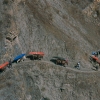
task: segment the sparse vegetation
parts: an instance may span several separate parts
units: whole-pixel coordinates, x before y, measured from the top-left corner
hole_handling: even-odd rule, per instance
[[[0,2],[0,8],[1,6],[0,13],[1,17],[0,22],[1,27],[0,28],[0,58],[2,63],[13,60],[16,56],[22,53],[26,53],[26,57],[25,61],[13,64],[12,63],[12,67],[6,67],[6,70],[0,74],[0,100],[91,100],[95,100],[93,99],[99,100],[100,96],[100,67],[97,72],[92,68],[93,66],[89,61],[89,57],[93,51],[100,49],[100,23],[99,19],[100,13],[100,8],[95,7],[94,3],[91,3],[92,0],[83,0],[85,1],[79,0],[17,0],[13,3],[14,0],[2,0],[2,5]],[[31,51],[41,52],[45,53],[44,57],[41,61],[36,59],[30,59],[27,57]],[[58,58],[58,65],[56,65],[55,59],[51,60],[54,57],[65,58],[69,62],[67,67],[67,65],[63,67]],[[80,61],[80,69],[75,69],[75,65]],[[94,18],[91,14],[98,15]],[[91,22],[95,20],[95,24]]]
[[[100,14],[99,10],[96,10],[97,16],[99,16]]]
[[[4,4],[8,4],[10,2],[8,0],[4,0],[3,3]]]
[[[0,21],[0,26],[1,26],[3,22],[2,21],[1,19]]]
[[[51,99],[46,98],[43,98],[43,100],[49,100]]]
[[[3,38],[2,33],[0,33],[0,42]]]

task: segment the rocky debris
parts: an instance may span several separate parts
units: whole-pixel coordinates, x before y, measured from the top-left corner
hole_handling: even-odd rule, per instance
[[[6,39],[7,39],[11,42],[15,40],[18,35],[18,34],[15,33],[14,35],[14,32],[9,32],[6,37]]]
[[[26,62],[15,65],[12,69],[8,69],[4,72],[0,74],[0,99],[3,100],[95,100],[93,99],[99,100],[99,72],[92,71],[90,70],[92,66],[89,60],[89,55],[93,51],[100,49],[100,43],[99,45],[100,39],[100,26],[100,0],[42,0],[28,0],[0,0],[0,58],[0,62],[8,61],[10,57],[14,57],[22,53],[25,53],[31,51],[43,51],[45,54],[44,58],[45,62]],[[63,67],[57,66],[55,64],[47,63],[53,56],[68,58],[69,63],[67,69]],[[81,66],[81,70],[74,69],[75,64],[80,61]]]
[[[89,100],[93,99],[99,100],[100,96],[99,97],[100,88],[99,90],[100,80],[99,82],[100,75],[99,77],[100,72],[99,71],[97,72],[93,71],[87,72],[84,71],[82,72],[75,70],[68,69],[64,67],[58,66],[56,64],[56,66],[52,63],[50,63],[42,61],[33,61],[35,62],[30,61],[26,61],[18,64],[12,65],[14,66],[10,69],[6,69],[5,72],[1,73],[0,76],[0,96],[1,100],[77,100]]]
[[[98,0],[93,0],[95,1],[90,4],[84,9],[83,8],[83,13],[85,13],[85,16],[89,17],[89,19],[87,21],[93,22],[94,24],[98,23],[99,25],[100,19],[99,21],[100,15],[100,1]]]
[[[94,11],[99,7],[100,3],[100,1],[97,2],[94,0],[94,2],[92,3],[83,10],[83,12],[87,14],[89,16],[91,16]]]
[[[96,23],[92,25],[91,21],[87,22],[88,21],[84,19],[92,20],[92,18],[91,17],[87,17],[86,15],[88,11],[89,10],[84,10],[87,9],[89,5],[94,4],[98,5],[98,6],[94,8],[99,10],[99,2],[95,3],[91,0],[86,1],[86,2],[75,0],[64,1],[57,0],[53,1],[49,0],[44,0],[40,2],[36,0],[34,2],[34,4],[32,0],[12,0],[14,1],[1,0],[0,3],[1,4],[0,8],[0,21],[3,22],[0,26],[1,26],[0,30],[3,35],[2,37],[3,39],[0,45],[2,49],[0,57],[2,58],[2,55],[4,59],[8,59],[9,58],[3,56],[8,53],[8,57],[12,55],[12,56],[16,56],[16,55],[21,53],[25,53],[28,51],[42,51],[44,52],[46,56],[45,55],[44,59],[49,60],[54,56],[58,56],[66,58],[68,58],[71,63],[70,62],[70,67],[71,67],[81,59],[82,65],[82,66],[91,67],[90,63],[88,61],[89,56],[88,55],[92,50],[97,49],[100,47],[98,43],[100,40],[98,37],[99,35],[99,27],[95,26],[100,24],[98,20],[97,23]],[[4,45],[7,45],[7,49],[4,48]],[[93,21],[96,21],[94,17]],[[96,33],[97,37],[94,37]],[[90,9],[91,11],[94,10],[94,9]],[[96,13],[94,15],[96,18]],[[86,13],[82,13],[85,12],[87,12]]]

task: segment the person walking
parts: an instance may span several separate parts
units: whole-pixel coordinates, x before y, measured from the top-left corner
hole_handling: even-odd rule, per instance
[[[80,61],[76,64],[75,68],[80,69]]]

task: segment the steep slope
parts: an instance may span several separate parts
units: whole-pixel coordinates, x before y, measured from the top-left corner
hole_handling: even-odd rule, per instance
[[[17,55],[21,53],[25,53],[31,51],[43,51],[45,54],[43,61],[27,61],[17,64],[13,64],[13,67],[11,69],[7,68],[4,73],[0,73],[0,99],[3,100],[95,100],[99,100],[100,96],[99,97],[100,80],[99,82],[100,75],[99,77],[100,72],[98,71],[91,70],[92,66],[89,61],[89,56],[92,51],[98,50],[100,46],[99,41],[100,43],[100,28],[99,30],[100,24],[100,0],[43,0],[0,0],[0,48],[1,46],[0,53],[0,64],[12,58],[12,59]],[[55,65],[49,60],[54,56],[58,56],[68,58],[69,65],[65,67]],[[74,65],[79,61],[81,61],[81,70],[74,69]]]
[[[99,31],[100,33],[99,27],[100,23],[99,16],[100,18],[99,12],[100,14],[99,0],[98,1],[86,0],[86,2],[75,0],[68,0],[70,1],[65,0],[59,1],[61,0],[34,0],[34,2],[31,0],[1,0],[0,3],[0,23],[1,43],[0,41],[1,50],[0,48],[1,54],[1,62],[4,62],[5,58],[7,61],[11,55],[12,58],[18,54],[23,53],[25,53],[29,51],[41,51],[45,52],[45,59],[49,60],[54,56],[59,56],[64,57],[69,59],[70,63],[70,67],[80,60],[82,65],[87,67],[91,66],[88,61],[89,54],[94,50],[98,50],[99,48],[99,40],[100,42],[99,35]]]
[[[100,79],[99,81],[100,76],[100,72],[90,71],[89,72],[81,71],[81,72],[74,69],[70,69],[55,65],[53,63],[42,61],[34,61],[36,62],[30,61],[26,61],[15,65],[14,64],[12,69],[7,69],[6,72],[0,74],[0,100],[95,100],[99,100],[100,96]]]

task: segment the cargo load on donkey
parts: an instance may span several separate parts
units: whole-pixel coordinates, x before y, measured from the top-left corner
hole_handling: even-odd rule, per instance
[[[28,56],[26,56],[32,60],[41,60],[43,58],[44,54],[43,52],[29,52]]]

